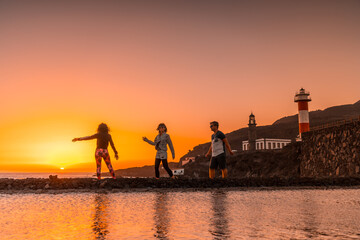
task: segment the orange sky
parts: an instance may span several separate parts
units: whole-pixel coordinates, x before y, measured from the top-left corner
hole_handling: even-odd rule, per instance
[[[98,1],[0,1],[0,171],[51,171],[63,167],[68,171],[95,171],[95,165],[93,157],[96,141],[72,143],[71,138],[94,134],[99,123],[106,122],[109,126],[120,157],[119,161],[113,160],[114,169],[154,164],[155,149],[141,140],[142,135],[152,139],[157,135],[155,130],[159,122],[166,122],[176,150],[176,161],[191,148],[210,139],[209,121],[218,120],[222,131],[229,132],[246,126],[250,112],[254,111],[259,125],[267,125],[284,116],[296,114],[297,109],[293,101],[294,93],[302,87],[311,92],[310,110],[323,109],[330,106],[353,103],[359,100],[360,74],[360,1],[322,0],[314,1]]]

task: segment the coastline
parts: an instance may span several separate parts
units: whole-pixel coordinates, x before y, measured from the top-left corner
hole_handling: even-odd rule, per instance
[[[162,178],[158,180],[153,178],[132,178],[106,179],[99,180],[92,178],[53,178],[38,178],[16,179],[0,178],[0,194],[45,193],[51,194],[72,193],[106,193],[129,192],[158,192],[164,191],[168,192],[175,191],[211,191],[216,190],[235,191],[260,191],[285,190],[338,189],[360,189],[360,177],[315,178],[240,178],[216,179],[212,180],[207,178],[180,178],[176,179]]]
[[[340,190],[360,189],[360,185],[356,186],[330,186],[326,187],[314,186],[302,186],[280,187],[240,187],[218,188],[142,188],[120,189],[95,189],[97,190],[89,189],[53,189],[21,190],[0,190],[0,194],[6,194],[10,195],[15,194],[59,194],[76,193],[80,194],[85,193],[108,194],[117,193],[133,193],[156,192],[160,193],[163,192],[200,192],[223,191],[250,191],[288,191],[311,190]]]

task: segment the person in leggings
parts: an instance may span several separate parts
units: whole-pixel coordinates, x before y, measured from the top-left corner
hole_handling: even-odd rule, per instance
[[[79,138],[75,138],[72,140],[73,142],[85,140],[97,139],[97,147],[95,152],[95,156],[97,168],[97,177],[100,181],[101,177],[101,162],[102,158],[103,158],[108,168],[113,179],[116,179],[114,171],[112,166],[111,164],[110,157],[107,147],[108,149],[109,142],[114,152],[116,160],[118,159],[118,153],[114,145],[111,135],[109,134],[109,130],[108,126],[104,123],[102,123],[98,126],[97,133],[91,136],[83,137]]]
[[[167,133],[167,128],[165,124],[164,123],[160,123],[157,129],[159,133],[156,137],[154,141],[150,141],[145,137],[143,137],[143,140],[148,143],[155,146],[155,148],[157,151],[155,161],[155,175],[158,180],[160,176],[159,169],[160,163],[162,162],[164,168],[167,172],[171,178],[173,178],[173,174],[171,170],[168,165],[167,158],[167,146],[168,144],[172,154],[172,158],[175,159],[175,153],[173,145],[170,137]]]

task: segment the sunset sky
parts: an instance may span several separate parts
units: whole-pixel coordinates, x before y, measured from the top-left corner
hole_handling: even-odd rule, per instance
[[[63,167],[67,171],[95,171],[94,151],[96,146],[96,140],[72,143],[71,138],[94,134],[99,123],[104,122],[108,124],[120,157],[119,161],[112,160],[115,169],[154,164],[155,148],[142,141],[141,136],[155,139],[158,122],[166,123],[176,151],[176,161],[196,145],[209,141],[211,133],[208,122],[215,120],[220,121],[220,129],[226,133],[247,126],[249,114],[253,111],[259,125],[269,125],[279,118],[297,113],[297,107],[293,100],[294,94],[302,87],[309,91],[313,100],[309,106],[310,110],[323,109],[334,105],[351,104],[360,99],[360,1],[343,0],[289,1],[168,0],[90,1],[65,1],[0,0],[0,171],[40,172],[57,170]]]

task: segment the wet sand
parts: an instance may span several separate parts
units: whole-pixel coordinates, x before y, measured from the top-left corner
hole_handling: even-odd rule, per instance
[[[58,178],[52,177],[47,179],[43,178],[11,179],[4,178],[0,179],[0,193],[48,193],[87,192],[107,193],[116,192],[133,192],[156,191],[204,191],[216,189],[233,190],[269,190],[292,189],[325,189],[348,188],[360,188],[360,177],[348,177],[326,178],[256,178],[240,178],[216,179],[212,180],[207,178],[181,178],[175,179],[163,178],[159,179],[149,178],[132,178],[106,179],[99,180],[92,178]]]

